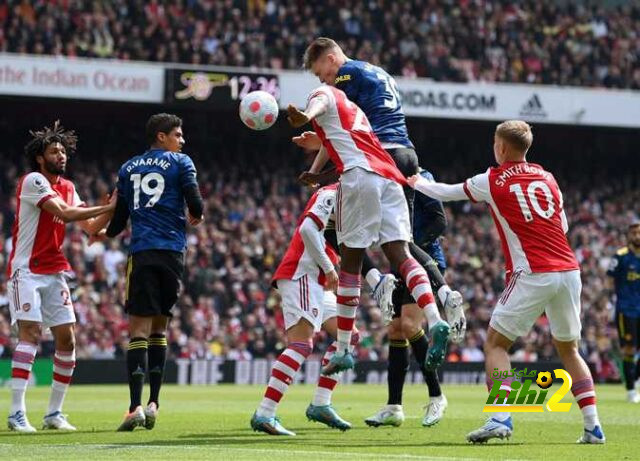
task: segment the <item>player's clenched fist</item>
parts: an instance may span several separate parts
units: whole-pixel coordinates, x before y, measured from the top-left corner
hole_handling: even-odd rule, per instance
[[[421,178],[421,176],[417,174],[407,178],[407,184],[411,187],[415,189],[416,185]]]
[[[287,111],[288,115],[287,119],[292,127],[297,128],[306,124],[311,120],[305,112],[301,111],[291,104],[288,104]]]
[[[325,274],[326,278],[324,287],[326,291],[331,291],[335,293],[337,292],[338,285],[339,279],[337,272],[335,270],[331,270]]]
[[[204,217],[202,216],[198,217],[200,218],[193,217],[188,211],[187,215],[187,219],[190,225],[192,226],[196,226],[203,222]]]

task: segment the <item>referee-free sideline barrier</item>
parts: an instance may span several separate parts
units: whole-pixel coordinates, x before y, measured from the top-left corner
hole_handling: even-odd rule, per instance
[[[250,384],[266,384],[270,375],[272,360],[264,359],[256,359],[243,361],[208,359],[179,359],[167,361],[164,382],[185,385]],[[73,384],[126,384],[126,365],[124,359],[86,360],[78,359],[73,378]],[[445,384],[485,384],[484,362],[457,362],[444,364],[438,371],[441,381]],[[354,383],[386,384],[387,362],[373,361],[358,361],[355,371],[344,372],[342,379],[343,384]],[[52,359],[46,358],[35,360],[31,381],[35,385],[51,385]],[[321,365],[319,360],[309,360],[302,367],[296,378],[297,383],[316,383],[319,376]],[[541,371],[552,371],[563,366],[558,362],[545,361],[533,363],[512,363],[512,367],[518,370],[526,369]],[[11,361],[3,358],[0,362],[0,385],[7,386],[11,375]],[[416,364],[412,363],[411,369],[407,375],[407,383],[423,383],[422,375]]]

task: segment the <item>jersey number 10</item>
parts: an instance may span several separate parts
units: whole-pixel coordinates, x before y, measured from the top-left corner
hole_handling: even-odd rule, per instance
[[[536,214],[545,219],[549,219],[555,214],[555,204],[553,200],[553,195],[549,187],[545,182],[539,181],[532,181],[527,188],[527,194],[530,202]],[[531,222],[533,219],[532,211],[527,202],[521,184],[515,183],[509,187],[509,191],[515,193],[516,197],[524,218],[526,222]],[[547,208],[543,209],[536,195],[538,189],[542,191],[547,202]]]
[[[155,173],[149,173],[143,176],[140,174],[131,174],[130,179],[133,183],[133,210],[140,208],[140,192],[150,196],[144,206],[151,209],[160,199],[164,191],[165,185],[164,177],[161,174],[153,172]]]

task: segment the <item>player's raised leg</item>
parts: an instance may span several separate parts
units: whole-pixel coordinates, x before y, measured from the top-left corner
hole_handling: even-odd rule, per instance
[[[371,296],[381,310],[383,323],[387,325],[393,320],[393,293],[396,288],[397,278],[392,274],[383,274],[376,268],[366,251],[363,256],[363,263],[361,273],[364,277],[371,290]]]
[[[12,369],[11,390],[12,398],[8,422],[8,428],[16,432],[29,433],[36,432],[36,429],[31,425],[27,419],[25,397],[29,379],[35,357],[37,350],[37,342],[40,336],[40,324],[36,322],[22,321],[18,320],[19,332],[19,341],[13,354],[11,365]]]
[[[428,370],[433,370],[444,362],[450,329],[449,325],[441,319],[431,288],[429,279],[423,267],[413,258],[409,254],[407,245],[405,241],[391,241],[382,246],[384,252],[393,267],[397,267],[413,297],[427,319],[430,334],[433,343],[427,355],[425,366]]]
[[[342,243],[340,253],[342,258],[337,293],[337,349],[327,365],[323,367],[322,373],[328,376],[354,367],[355,361],[349,349],[351,342],[352,331],[354,327],[357,308],[360,301],[361,279],[360,275],[364,248],[350,248]]]
[[[443,275],[434,259],[425,251],[413,242],[408,243],[411,256],[423,266],[428,276],[433,291],[438,297],[444,310],[447,321],[451,328],[450,335],[451,341],[455,343],[461,343],[465,337],[466,329],[466,320],[463,307],[463,299],[460,292],[452,290],[446,282]]]
[[[289,316],[289,322],[296,322],[287,329],[287,336],[288,346],[279,356],[273,364],[270,378],[262,400],[252,417],[250,423],[253,430],[273,435],[295,436],[295,433],[284,428],[276,416],[277,406],[293,381],[302,364],[311,353],[313,346],[312,338],[315,326],[308,320],[299,315],[297,319],[291,319],[291,312],[285,312],[285,322]],[[298,281],[292,280],[278,280],[278,290],[285,296],[292,295],[297,289]],[[289,291],[289,295],[284,294]]]
[[[53,376],[51,394],[48,409],[43,421],[43,429],[53,429],[67,431],[74,431],[77,429],[67,421],[66,417],[62,412],[63,403],[70,384],[75,366],[75,349],[74,326],[73,322],[60,325],[50,328],[55,339],[55,351],[53,367]]]
[[[442,392],[436,370],[429,370],[424,367],[428,353],[428,341],[425,333],[422,327],[422,314],[416,304],[402,306],[401,326],[404,336],[408,338],[408,343],[412,350],[413,355],[421,370],[426,384],[428,388],[429,400],[422,422],[422,426],[429,427],[435,425],[441,420],[448,405],[447,399]]]

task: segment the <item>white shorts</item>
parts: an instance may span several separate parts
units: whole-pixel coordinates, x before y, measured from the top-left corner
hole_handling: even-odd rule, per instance
[[[18,269],[8,281],[8,290],[11,324],[15,324],[18,320],[40,322],[47,328],[69,323],[75,323],[76,320],[68,286],[65,277],[62,273],[50,274],[35,274],[26,269]]]
[[[337,316],[336,305],[336,297],[332,292],[324,290],[324,287],[307,275],[295,280],[282,279],[277,281],[277,287],[282,299],[282,309],[287,330],[297,324],[301,319],[305,319],[313,325],[315,331],[320,331],[322,324],[330,318]]]
[[[411,232],[409,212],[404,193],[402,188],[398,183],[361,168],[352,168],[342,174],[337,192],[336,209],[336,228],[338,242],[350,248],[368,248],[375,244],[380,245],[394,241],[411,241]]]
[[[552,337],[560,341],[570,341],[580,339],[581,328],[580,313],[581,309],[580,298],[582,285],[579,270],[560,272],[532,273],[516,271],[503,292],[493,312],[490,322],[490,326],[503,335],[512,340],[527,334],[535,322],[544,311],[549,321]]]

